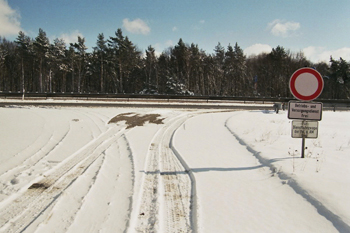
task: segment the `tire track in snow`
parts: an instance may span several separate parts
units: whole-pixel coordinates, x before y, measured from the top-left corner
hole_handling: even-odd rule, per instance
[[[98,121],[102,120],[99,118],[95,120],[91,113],[87,113],[83,111],[79,110],[80,111],[76,110],[74,111],[79,115],[81,115],[85,117],[81,119],[86,121],[91,123],[92,124],[88,124],[91,132],[92,137],[95,138],[103,132],[103,130],[102,130],[97,122]]]
[[[133,194],[134,176],[134,171],[131,151],[127,140],[123,134],[107,151],[104,162],[96,177],[94,185],[84,199],[83,205],[77,214],[72,225],[68,230],[67,233],[84,232],[123,232],[127,227],[129,221],[125,221],[130,218],[132,194]],[[94,211],[97,209],[102,210],[103,211]]]
[[[130,148],[129,143],[124,134],[117,139],[117,143],[113,143],[109,148],[105,150],[99,158],[69,187],[65,190],[63,194],[52,209],[41,221],[42,222],[35,231],[37,233],[45,233],[54,230],[55,233],[84,232],[123,232],[128,226],[126,219],[130,219],[131,206],[134,183],[134,168],[132,154]],[[127,190],[125,183],[129,185]],[[103,211],[96,211],[97,208]]]
[[[191,180],[186,170],[174,154],[170,147],[172,135],[175,131],[187,118],[185,120],[181,119],[177,122],[174,123],[173,127],[167,129],[162,140],[159,150],[161,161],[161,173],[160,173],[162,180],[164,195],[162,199],[164,198],[165,207],[165,222],[163,227],[161,223],[160,230],[166,232],[192,232],[190,213],[191,215]]]
[[[22,195],[5,207],[0,210],[0,231],[5,232],[18,232],[24,229],[33,222],[38,215],[45,211],[47,207],[57,200],[64,190],[96,160],[124,131],[124,130],[119,131],[118,127],[114,127],[102,134],[97,138],[93,140],[80,150],[67,159],[50,172],[38,183],[34,184]]]
[[[9,196],[14,193],[20,189],[13,186],[20,182],[17,178],[25,173],[29,177],[34,169],[33,167],[44,160],[48,156],[62,143],[67,136],[71,128],[69,123],[69,126],[61,133],[57,132],[53,132],[49,138],[50,139],[46,139],[49,134],[44,133],[35,141],[42,142],[41,138],[46,140],[42,143],[41,143],[42,147],[39,146],[39,149],[30,156],[30,150],[26,149],[20,152],[16,156],[23,156],[27,158],[22,162],[20,166],[15,167],[7,171],[0,176],[0,189],[2,194]],[[34,143],[31,147],[38,147],[38,143]],[[11,180],[11,185],[6,184],[8,180]],[[45,132],[50,130],[44,130]],[[1,202],[4,199],[0,199]]]
[[[39,224],[35,232],[38,233],[44,233],[52,231],[54,229],[54,233],[65,233],[74,220],[75,217],[79,210],[80,210],[84,200],[83,199],[88,193],[91,189],[95,182],[96,177],[105,159],[104,155],[96,159],[86,170],[83,175],[79,176],[75,182],[71,186],[67,188],[64,192],[59,198],[50,212],[51,213],[46,213],[45,219]]]
[[[50,138],[52,138],[53,134],[49,129],[50,128],[47,123],[46,120],[42,120],[45,122],[42,132],[39,137],[36,138],[34,142],[21,151],[13,155],[13,159],[11,159],[2,162],[6,164],[6,165],[2,167],[7,168],[13,168],[18,164],[18,160],[22,162],[29,158],[32,155],[40,152],[43,147],[48,143]],[[2,175],[6,173],[8,171],[4,171],[0,170],[0,174]],[[42,118],[40,115],[36,114],[38,117]]]
[[[147,157],[145,172],[143,179],[142,186],[141,191],[142,189],[141,201],[140,199],[141,204],[135,214],[137,214],[137,221],[136,232],[155,232],[158,227],[158,222],[157,215],[159,206],[158,205],[158,189],[159,175],[158,160],[157,155],[154,151],[156,147],[154,143],[152,143],[149,150]]]
[[[176,130],[189,117],[189,113],[178,116],[172,119],[158,131],[152,140],[148,153],[147,158],[142,185],[142,194],[140,200],[140,205],[136,210],[137,217],[135,229],[138,232],[191,232],[193,227],[191,216],[192,199],[191,195],[192,191],[191,179],[188,173],[170,147],[173,134]]]
[[[85,114],[89,115],[90,118],[93,119],[93,120],[95,124],[100,130],[101,132],[104,131],[106,124],[111,118],[111,117],[106,116],[99,112],[95,112],[90,110],[88,111],[84,111]]]
[[[73,110],[73,115],[62,122],[70,122],[67,126],[62,128],[61,124],[59,130],[48,130],[54,126],[46,123],[44,133],[35,141],[43,141],[42,146],[34,146],[39,149],[33,155],[29,156],[24,156],[28,158],[26,158],[21,165],[7,171],[0,176],[0,190],[3,195],[0,199],[1,202],[7,197],[19,191],[26,184],[19,184],[24,182],[28,183],[28,178],[35,179],[35,173],[46,172],[43,170],[53,166],[50,163],[50,156],[56,153],[56,151],[59,147],[67,138],[68,141],[72,128],[73,130],[72,124],[76,123],[70,119],[77,115],[83,116],[83,119],[88,119],[86,120],[93,123],[89,124],[94,126],[95,130],[91,130],[91,135],[93,139],[98,135],[102,133],[103,129],[95,122],[100,121],[102,122],[102,119],[98,117],[94,117],[96,120],[89,116],[88,113],[81,111]],[[30,151],[27,149],[18,153],[18,157],[26,154],[30,155]],[[48,137],[47,132],[52,132],[52,133],[49,139],[44,139]],[[21,176],[25,177],[27,179],[21,179]],[[11,184],[7,183],[10,179]],[[40,168],[40,166],[44,166],[43,168]],[[39,166],[38,168],[34,166]]]

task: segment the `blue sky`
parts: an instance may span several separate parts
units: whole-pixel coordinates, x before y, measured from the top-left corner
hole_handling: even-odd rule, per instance
[[[331,54],[336,60],[340,57],[350,61],[350,0],[209,0],[99,0],[63,0],[59,1],[37,0],[0,0],[0,36],[13,40],[17,37],[19,30],[23,31],[34,39],[37,35],[40,27],[45,31],[51,42],[56,38],[63,38],[67,44],[76,41],[78,35],[84,37],[87,45],[90,49],[95,46],[98,34],[103,33],[106,39],[113,35],[117,29],[121,28],[123,32],[142,52],[151,44],[159,53],[170,46],[175,46],[181,37],[185,43],[196,44],[208,53],[212,53],[218,42],[226,48],[229,44],[233,45],[237,42],[247,55],[268,52],[279,45],[294,52],[303,51],[306,57],[315,63],[322,60],[328,61]]]

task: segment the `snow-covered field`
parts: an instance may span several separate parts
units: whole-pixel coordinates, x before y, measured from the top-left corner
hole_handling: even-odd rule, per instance
[[[319,123],[318,139],[306,139],[306,158],[300,158],[301,139],[291,139],[291,121],[287,117],[287,111],[276,114],[271,111],[233,111],[165,109],[54,107],[25,107],[14,106],[0,108],[0,232],[34,232],[38,233],[57,232],[208,232],[350,232],[350,130],[350,112],[323,112],[323,119]]]

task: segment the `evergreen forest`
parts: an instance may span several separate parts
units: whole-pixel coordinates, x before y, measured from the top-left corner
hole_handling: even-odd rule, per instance
[[[288,84],[291,76],[297,69],[304,67],[313,67],[323,76],[325,85],[321,98],[326,99],[350,99],[350,62],[340,58],[334,59],[330,57],[328,62],[313,63],[306,59],[302,52],[294,53],[279,45],[269,53],[264,53],[248,57],[244,55],[242,48],[236,43],[223,46],[219,41],[211,53],[206,52],[193,43],[189,44],[180,39],[177,44],[164,50],[159,56],[151,45],[145,51],[141,51],[119,28],[113,36],[105,37],[103,33],[97,36],[96,45],[89,53],[85,43],[85,38],[78,36],[76,43],[67,44],[61,38],[50,42],[44,30],[40,28],[37,37],[31,38],[21,31],[13,42],[0,37],[0,92],[42,92],[106,93],[168,94],[185,95],[197,95],[255,97],[291,97]]]

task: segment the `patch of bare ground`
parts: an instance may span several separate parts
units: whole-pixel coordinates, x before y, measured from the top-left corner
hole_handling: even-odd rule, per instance
[[[112,118],[108,123],[108,124],[122,122],[120,121],[125,121],[126,126],[127,124],[127,129],[132,128],[138,126],[143,126],[146,122],[154,124],[163,124],[163,122],[164,118],[160,118],[161,115],[159,114],[148,114],[142,115],[134,113],[122,113],[124,114],[120,114]]]
[[[31,185],[28,189],[47,189],[49,186],[47,184],[43,183],[35,183]]]

